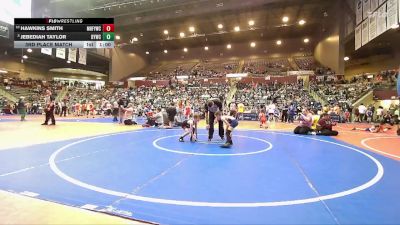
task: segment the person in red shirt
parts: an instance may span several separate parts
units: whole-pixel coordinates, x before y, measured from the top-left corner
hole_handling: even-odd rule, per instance
[[[83,116],[89,113],[87,111],[86,112],[87,108],[86,102],[83,102],[81,105],[81,115]]]
[[[88,118],[90,114],[94,119],[95,117],[94,118],[95,112],[95,108],[93,103],[91,102],[93,101],[90,101],[87,107],[88,107],[87,119]]]
[[[263,108],[259,114],[260,126],[260,128],[268,128],[268,125],[266,123],[267,120],[265,111]]]
[[[330,115],[325,113],[325,114],[322,115],[318,122],[317,127],[317,135],[328,136],[336,136],[338,135],[338,131],[331,130],[333,129],[331,128],[337,124],[331,120]]]
[[[350,121],[350,116],[351,116],[349,111],[347,109],[344,114],[345,115],[345,119],[346,123],[349,123]]]
[[[189,119],[191,114],[191,108],[189,104],[189,102],[186,106],[185,111],[185,115],[186,119]]]

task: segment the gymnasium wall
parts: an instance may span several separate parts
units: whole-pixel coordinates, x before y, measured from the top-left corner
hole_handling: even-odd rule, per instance
[[[339,63],[339,36],[337,35],[333,35],[326,38],[317,44],[317,45],[314,52],[315,59],[323,65],[332,69],[338,74],[342,74],[341,69]]]
[[[344,38],[345,34],[344,23],[344,18],[345,16],[343,8],[343,1],[337,1],[335,5],[331,10],[330,14],[334,13],[336,18],[334,22],[329,20],[321,21],[324,30],[321,34],[320,42],[316,46],[314,50],[314,56],[317,61],[322,65],[330,68],[334,70],[338,74],[344,74],[344,62],[343,60],[345,52],[344,49]]]
[[[141,55],[126,51],[125,51],[120,48],[113,48],[112,52],[109,81],[119,81],[128,77],[134,73],[139,71],[145,67],[147,66],[147,62],[145,58]]]

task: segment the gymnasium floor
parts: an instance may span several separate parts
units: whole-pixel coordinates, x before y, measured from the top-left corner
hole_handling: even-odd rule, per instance
[[[28,117],[29,121],[21,123],[14,117],[0,117],[0,205],[4,206],[0,213],[1,219],[10,223],[22,223],[36,218],[43,223],[58,221],[66,224],[71,213],[88,223],[133,223],[135,222],[105,215],[112,214],[127,218],[165,224],[400,224],[400,190],[400,139],[392,130],[385,134],[372,134],[361,131],[351,131],[352,124],[341,124],[336,128],[341,132],[337,138],[292,135],[293,125],[277,123],[269,130],[259,129],[255,122],[241,122],[238,130],[234,132],[234,146],[230,149],[221,149],[216,134],[213,143],[206,142],[206,130],[199,130],[200,143],[178,142],[179,129],[168,130],[111,124],[108,119],[84,119],[80,118],[64,119],[57,122],[57,126],[39,126],[42,117]],[[44,210],[32,211],[37,205],[37,199],[44,200],[39,204],[48,204],[48,210],[58,212],[57,216]],[[34,216],[40,212],[40,219]],[[95,214],[91,211],[105,212]]]

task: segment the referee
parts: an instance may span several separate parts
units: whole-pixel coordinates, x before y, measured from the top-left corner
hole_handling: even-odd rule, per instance
[[[208,141],[211,141],[213,137],[214,132],[215,112],[220,111],[222,112],[222,103],[220,99],[214,98],[209,100],[208,101],[205,106],[205,116],[207,125],[208,133]],[[223,141],[224,139],[224,134],[223,121],[218,121],[219,131],[219,136],[220,136]]]

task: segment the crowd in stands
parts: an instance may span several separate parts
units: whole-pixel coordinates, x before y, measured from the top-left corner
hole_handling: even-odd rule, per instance
[[[325,83],[317,83],[311,82],[310,89],[312,90],[325,100],[328,104],[333,105],[339,105],[344,110],[350,110],[350,106],[357,100],[369,91],[370,91],[373,86],[373,83],[367,83],[360,85],[360,83],[340,84],[336,83],[332,83],[328,85]]]
[[[45,90],[50,90],[53,94],[53,100],[62,87],[68,90],[64,98],[55,103],[55,113],[62,116],[70,115],[92,117],[96,115],[107,116],[114,116],[114,121],[118,121],[116,111],[120,111],[120,100],[124,99],[124,108],[132,108],[131,118],[143,116],[154,125],[156,120],[155,115],[163,115],[163,121],[168,121],[165,114],[172,104],[179,106],[176,115],[187,118],[187,111],[202,113],[207,99],[215,97],[225,100],[230,89],[229,84],[203,84],[193,79],[186,83],[178,82],[170,82],[169,87],[159,87],[115,88],[105,87],[99,88],[87,83],[76,82],[70,83],[58,81],[24,80],[13,78],[6,78],[1,80],[1,86],[8,91],[18,97],[12,90],[23,88],[30,91],[24,93],[27,114],[42,114],[44,106],[42,101]],[[306,108],[315,115],[328,114],[336,122],[384,122],[390,124],[397,123],[399,114],[398,106],[392,105],[387,109],[370,106],[351,107],[352,104],[364,94],[383,80],[390,81],[394,76],[392,72],[386,72],[385,75],[377,76],[372,80],[365,76],[358,76],[350,81],[324,79],[310,82],[310,89],[319,95],[328,104],[323,106],[313,98],[305,88],[302,82],[295,84],[274,84],[237,83],[237,91],[233,99],[234,108],[241,108],[238,115],[243,117],[244,112],[258,115],[264,113],[269,120],[273,121],[292,122],[297,119],[301,118],[302,110]],[[3,113],[18,114],[18,102],[9,102],[4,98],[0,98],[0,107]],[[222,66],[229,70],[236,67],[228,64]],[[162,122],[163,126],[170,124]]]
[[[294,58],[295,63],[296,63],[300,70],[315,70],[317,67],[317,65],[313,57],[302,57],[300,58]]]
[[[50,90],[56,96],[65,84],[66,83],[59,81],[49,81],[29,79],[24,80],[19,78],[13,77],[1,77],[0,82],[0,87],[2,88],[18,99],[23,97],[27,103],[28,111],[26,111],[30,114],[38,114],[42,112],[41,110],[44,104],[43,95],[46,90]],[[16,106],[17,102],[11,102],[4,99],[1,105],[0,105],[3,112],[12,114],[16,114]]]
[[[305,90],[302,83],[292,84],[277,84],[277,83],[269,85],[263,84],[263,85],[239,83],[238,86],[235,98],[236,102],[245,104],[245,108],[255,113],[260,113],[262,109],[270,117],[269,120],[280,120],[283,122],[293,122],[293,121],[302,108],[308,108],[314,110],[321,110],[321,105],[310,96],[307,90]]]
[[[286,58],[284,59],[252,59],[245,61],[244,68],[243,66],[242,72],[246,73],[250,73],[254,75],[265,75],[270,72],[284,72],[290,70],[292,70],[287,59]]]

